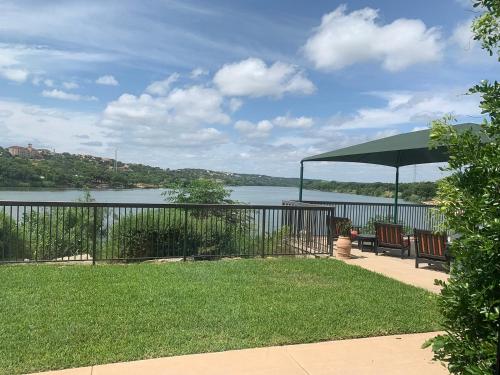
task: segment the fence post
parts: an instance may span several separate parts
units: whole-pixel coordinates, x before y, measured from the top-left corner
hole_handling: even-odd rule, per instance
[[[97,206],[94,206],[93,211],[93,229],[92,236],[93,234],[92,254],[92,264],[95,265],[96,261],[97,235]]]
[[[264,207],[262,210],[262,242],[261,247],[262,245],[261,253],[261,257],[264,258],[265,256],[265,238],[266,230],[265,232],[266,216],[266,210]]]
[[[187,236],[188,218],[188,208],[186,207],[184,211],[184,232],[183,251],[183,261],[186,261],[187,243]]]
[[[328,221],[327,222],[327,236],[329,255],[332,256],[333,256],[333,249],[334,251],[333,240],[332,235],[330,227],[330,223],[332,222],[333,218],[335,215],[335,210],[333,209],[330,210],[330,215],[331,219]]]
[[[343,207],[343,217],[347,217],[346,214],[346,205],[344,202]]]

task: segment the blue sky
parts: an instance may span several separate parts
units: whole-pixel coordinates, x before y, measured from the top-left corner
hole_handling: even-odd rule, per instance
[[[37,147],[112,157],[116,148],[121,160],[171,168],[198,168],[296,177],[300,159],[306,156],[389,135],[425,128],[431,120],[452,112],[460,121],[481,122],[477,97],[464,95],[468,87],[482,79],[494,78],[497,66],[470,37],[469,24],[475,15],[468,0],[408,1],[209,1],[0,1],[0,130],[2,146],[32,143]],[[354,181],[392,181],[394,172],[391,168],[364,165],[311,163],[307,165],[306,177]],[[440,175],[438,168],[433,166],[405,167],[401,172],[403,181],[437,179]]]

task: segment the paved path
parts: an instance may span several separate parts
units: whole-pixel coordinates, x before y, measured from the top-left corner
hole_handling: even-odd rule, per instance
[[[118,363],[43,373],[45,375],[130,375],[134,374],[147,375],[284,375],[325,375],[329,374],[356,375],[378,374],[391,375],[399,374],[412,375],[424,374],[429,375],[443,375],[448,373],[444,367],[438,363],[431,361],[432,355],[430,349],[421,349],[421,345],[426,339],[433,337],[435,333],[389,336],[286,346],[239,350],[215,353],[189,355],[130,362]]]
[[[423,288],[435,293],[439,293],[442,287],[434,285],[434,280],[437,279],[445,281],[448,280],[448,274],[435,268],[428,267],[426,263],[420,263],[418,270],[415,266],[415,257],[402,259],[398,256],[399,250],[390,255],[380,255],[376,256],[373,252],[369,251],[362,252],[354,247],[352,250],[352,258],[344,262],[359,266],[374,272],[380,273],[384,275],[398,280],[402,282]],[[415,251],[412,247],[412,253]]]

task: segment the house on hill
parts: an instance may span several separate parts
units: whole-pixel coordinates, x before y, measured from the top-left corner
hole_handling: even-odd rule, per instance
[[[38,159],[43,158],[48,155],[51,154],[51,151],[47,149],[34,149],[31,143],[27,146],[29,147],[15,146],[11,146],[7,148],[7,149],[11,156],[15,156],[25,158],[36,158]]]
[[[12,146],[8,147],[8,152],[9,152],[11,156],[26,157],[30,157],[31,155],[30,146],[32,145],[28,145],[28,148],[20,146]]]

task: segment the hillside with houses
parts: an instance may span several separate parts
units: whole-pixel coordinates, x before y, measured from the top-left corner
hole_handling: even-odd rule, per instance
[[[252,174],[245,174],[188,168],[175,170],[132,163],[125,163],[115,159],[83,154],[58,153],[45,149],[36,149],[30,143],[27,147],[15,146],[0,149],[0,187],[10,188],[150,188],[169,187],[186,184],[195,179],[204,178],[216,180],[230,186],[269,186],[298,187],[299,179]],[[386,197],[393,197],[393,184],[380,182],[368,183],[330,181],[306,179],[303,184],[306,189]],[[403,199],[418,202],[431,200],[436,194],[436,182],[414,182],[400,185],[400,194]]]

